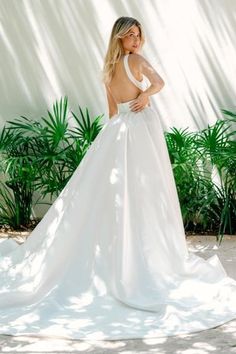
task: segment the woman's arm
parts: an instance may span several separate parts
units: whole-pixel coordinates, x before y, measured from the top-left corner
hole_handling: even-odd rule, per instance
[[[117,112],[118,114],[118,109],[117,104],[113,97],[107,84],[105,84],[106,91],[108,104],[109,112],[109,119],[111,119]]]
[[[158,92],[162,89],[165,84],[164,80],[161,77],[148,61],[142,56],[138,54],[132,54],[133,60],[134,58],[134,63],[138,71],[142,74],[146,76],[149,80],[151,84],[146,90],[139,94],[139,95],[136,100],[132,102],[130,106],[131,110],[137,112],[142,110],[146,105],[149,101],[149,96],[154,94]]]
[[[143,57],[141,55],[137,55],[138,57],[138,67],[140,72],[146,76],[149,80],[151,84],[149,88],[144,91],[148,96],[152,95],[158,92],[162,89],[165,84],[164,80],[161,77],[148,61]]]

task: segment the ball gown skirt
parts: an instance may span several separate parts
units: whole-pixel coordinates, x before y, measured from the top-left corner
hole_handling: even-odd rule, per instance
[[[212,256],[206,260],[188,251],[177,192],[163,131],[156,111],[150,105],[137,113],[130,111],[128,103],[119,104],[119,112],[105,123],[68,183],[24,244],[2,253],[0,260],[0,333],[15,335],[34,335],[59,336],[76,339],[111,340],[120,339],[162,337],[195,332],[214,327],[236,318],[236,281],[227,275],[217,255]]]

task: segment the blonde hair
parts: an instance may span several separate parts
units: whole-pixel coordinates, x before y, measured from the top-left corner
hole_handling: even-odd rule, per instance
[[[135,25],[139,28],[141,41],[139,46],[142,47],[145,41],[143,29],[139,21],[131,17],[126,17],[122,16],[116,20],[113,26],[111,33],[107,51],[104,61],[104,65],[102,73],[102,80],[106,85],[110,82],[114,73],[115,65],[118,62],[124,51],[121,40],[127,34],[131,27]]]

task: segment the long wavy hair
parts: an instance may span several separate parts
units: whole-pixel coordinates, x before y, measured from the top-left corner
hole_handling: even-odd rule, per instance
[[[122,44],[121,38],[125,37],[131,27],[135,25],[139,28],[140,34],[140,47],[142,48],[145,40],[144,33],[143,29],[139,21],[131,17],[126,17],[122,16],[116,20],[113,26],[109,41],[107,52],[105,56],[103,69],[102,74],[102,80],[105,84],[109,84],[113,76],[115,68],[115,64],[119,61],[120,57],[124,54],[124,50]]]

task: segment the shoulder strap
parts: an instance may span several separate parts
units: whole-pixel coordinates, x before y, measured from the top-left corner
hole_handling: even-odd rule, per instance
[[[133,75],[131,72],[131,71],[128,64],[128,58],[129,54],[125,54],[123,59],[124,61],[124,67],[127,75],[131,82],[136,86],[142,90],[143,90],[143,88],[142,83],[137,80]]]

